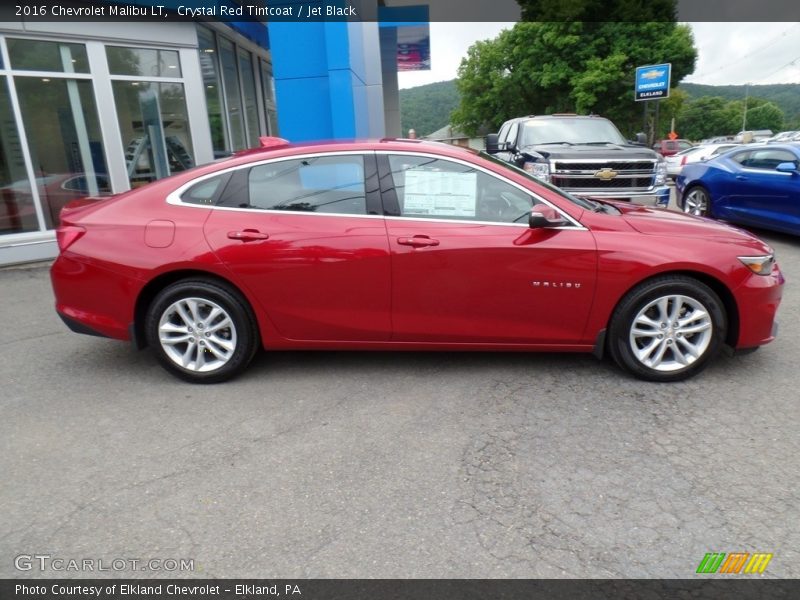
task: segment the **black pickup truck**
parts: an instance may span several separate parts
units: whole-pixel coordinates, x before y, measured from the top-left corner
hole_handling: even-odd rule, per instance
[[[670,193],[667,183],[666,163],[662,157],[644,145],[644,135],[640,134],[638,143],[626,140],[612,122],[602,117],[559,114],[555,115],[519,117],[505,122],[498,133],[486,136],[486,152],[515,165],[533,175],[551,183],[575,196],[624,200],[652,206],[668,206]]]

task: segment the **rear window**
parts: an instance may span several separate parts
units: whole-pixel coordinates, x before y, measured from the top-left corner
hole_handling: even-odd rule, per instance
[[[192,204],[203,205],[213,205],[223,186],[224,181],[228,179],[228,175],[223,175],[201,181],[190,188],[182,194],[181,201]]]
[[[324,156],[274,162],[253,167],[250,171],[248,177],[249,206],[253,208],[291,211],[367,215],[363,157],[359,155],[340,156]]]

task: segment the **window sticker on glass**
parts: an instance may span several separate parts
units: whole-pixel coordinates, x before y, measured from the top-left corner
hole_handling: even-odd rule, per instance
[[[476,214],[477,182],[477,173],[436,172],[432,171],[411,169],[405,172],[405,192],[403,214],[408,215],[431,215],[474,218]]]

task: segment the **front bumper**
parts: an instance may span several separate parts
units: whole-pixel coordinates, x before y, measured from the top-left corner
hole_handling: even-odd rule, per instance
[[[587,191],[573,191],[566,188],[561,188],[577,197],[625,201],[649,207],[667,207],[670,199],[670,187],[666,185],[642,192],[626,192],[622,189],[613,191],[599,191],[595,192]]]
[[[772,274],[765,276],[753,275],[734,291],[739,311],[739,336],[735,347],[737,351],[757,347],[773,341],[776,337],[778,328],[775,319],[781,300],[784,277],[777,264],[773,268]]]

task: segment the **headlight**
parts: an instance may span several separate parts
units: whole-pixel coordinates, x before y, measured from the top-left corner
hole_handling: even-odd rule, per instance
[[[656,170],[656,174],[655,178],[654,185],[659,186],[666,184],[668,174],[666,161],[662,159],[657,163]]]
[[[545,162],[535,162],[529,161],[524,163],[523,168],[529,174],[546,182],[550,182],[550,171],[549,164]]]
[[[760,275],[771,275],[775,261],[774,255],[770,254],[771,255],[759,256],[741,256],[737,258],[754,273]]]

